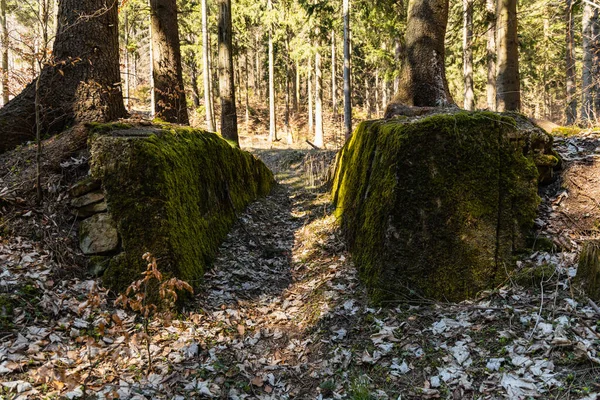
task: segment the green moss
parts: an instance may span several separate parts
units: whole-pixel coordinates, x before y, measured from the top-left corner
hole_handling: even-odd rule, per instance
[[[537,171],[533,162],[522,155],[518,145],[508,139],[517,128],[513,119],[486,112],[470,113],[462,112],[454,115],[438,115],[407,123],[403,121],[369,121],[361,123],[340,154],[334,180],[333,200],[355,262],[374,299],[384,299],[411,295],[416,292],[427,297],[458,300],[476,295],[478,291],[492,286],[505,277],[504,263],[511,269],[513,250],[524,245],[523,233],[532,225],[539,200],[536,187]]]
[[[579,258],[576,280],[583,286],[590,298],[596,301],[600,301],[600,240],[590,240],[583,244]]]
[[[103,181],[109,211],[117,223],[124,252],[112,260],[104,276],[105,282],[114,289],[121,290],[138,278],[146,266],[141,257],[146,252],[151,252],[157,259],[160,270],[185,280],[195,286],[199,284],[205,270],[211,263],[220,244],[230,230],[237,212],[242,211],[249,202],[268,193],[274,181],[272,174],[265,165],[249,153],[234,148],[215,134],[189,128],[177,128],[169,126],[158,133],[147,136],[97,135],[92,141],[92,174]]]
[[[549,281],[551,277],[555,276],[556,272],[556,267],[544,264],[542,265],[535,265],[526,267],[519,271],[512,279],[514,282],[524,287],[539,288],[542,283]]]
[[[562,127],[557,127],[552,130],[552,135],[559,136],[563,136],[567,137],[577,135],[581,133],[582,129],[576,126],[560,126]]]

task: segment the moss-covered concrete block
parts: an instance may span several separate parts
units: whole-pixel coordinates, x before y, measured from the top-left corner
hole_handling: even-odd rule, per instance
[[[271,171],[251,154],[233,147],[216,134],[188,128],[175,128],[150,126],[119,130],[100,131],[91,140],[91,163],[92,175],[101,181],[110,213],[116,222],[124,252],[112,259],[104,275],[104,283],[116,290],[121,290],[138,278],[146,266],[141,256],[147,251],[157,258],[160,271],[168,275],[175,276],[197,286],[234,222],[236,213],[244,209],[248,203],[269,193],[274,180]]]
[[[375,300],[403,297],[416,294],[430,298],[457,301],[474,296],[481,290],[492,288],[506,278],[506,272],[512,269],[514,252],[523,248],[528,231],[533,223],[539,201],[537,194],[537,170],[532,158],[525,158],[515,119],[488,112],[443,114],[415,120],[400,119],[368,121],[361,124],[339,154],[333,189],[334,203],[354,261]]]
[[[588,296],[593,300],[600,301],[600,240],[589,240],[583,244],[579,258],[576,280],[585,290]]]

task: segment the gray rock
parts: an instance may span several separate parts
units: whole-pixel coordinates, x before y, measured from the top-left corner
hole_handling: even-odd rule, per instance
[[[80,247],[83,253],[87,255],[99,254],[111,252],[117,250],[119,243],[119,236],[115,222],[109,214],[104,213],[93,215],[93,216],[81,222],[79,229],[79,237]]]
[[[70,196],[74,198],[82,196],[87,193],[100,189],[101,185],[100,181],[91,177],[90,177],[78,182],[72,186],[69,190]]]
[[[104,194],[101,192],[93,192],[84,195],[80,197],[76,198],[71,201],[71,206],[77,208],[81,208],[93,204],[101,202],[104,198]]]
[[[74,215],[79,218],[87,218],[95,214],[107,211],[107,205],[105,201],[101,201],[100,203],[91,204],[78,209],[74,209],[73,212]]]

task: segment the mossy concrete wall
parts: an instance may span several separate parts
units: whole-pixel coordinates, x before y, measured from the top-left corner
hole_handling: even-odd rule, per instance
[[[236,213],[244,209],[249,202],[268,194],[274,181],[271,171],[251,154],[233,147],[216,134],[188,128],[171,128],[162,126],[134,128],[125,130],[97,130],[91,141],[91,174],[101,181],[106,197],[109,212],[117,224],[123,251],[112,259],[104,275],[104,283],[116,290],[121,290],[138,278],[146,266],[141,257],[146,252],[151,252],[157,259],[161,271],[187,281],[195,287],[201,280],[204,272],[213,260],[219,246],[226,236],[235,220]]]
[[[369,121],[361,123],[339,154],[333,189],[334,204],[354,260],[375,301],[416,295],[432,298],[456,301],[475,296],[480,290],[492,288],[506,278],[506,272],[512,268],[514,252],[523,247],[524,239],[534,220],[539,200],[537,193],[538,173],[533,159],[523,156],[523,144],[514,119],[489,112],[442,114],[415,120],[401,119]]]

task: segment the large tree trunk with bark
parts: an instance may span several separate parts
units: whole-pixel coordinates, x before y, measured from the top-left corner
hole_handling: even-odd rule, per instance
[[[183,83],[176,0],[150,0],[152,31],[153,65],[153,72],[155,103],[155,117],[168,122],[184,124],[189,124],[184,86]]]
[[[54,45],[52,61],[40,72],[38,97],[42,113],[42,123],[41,130],[45,135],[60,132],[68,126],[83,122],[96,121],[102,122],[114,120],[126,116],[123,100],[119,67],[118,24],[117,10],[118,2],[98,0],[63,0],[59,3],[58,20],[58,30]],[[36,85],[34,80],[23,91],[0,110],[0,154],[35,137],[35,115]]]
[[[496,5],[495,0],[486,0],[487,35],[486,48],[487,74],[486,90],[487,104],[488,109],[492,111],[496,111]]]
[[[497,95],[496,99],[497,103],[497,111],[519,111],[521,106],[520,93],[519,60],[517,30],[517,0],[498,0],[497,7],[496,33],[497,45]]]
[[[446,106],[454,103],[448,89],[445,71],[445,36],[448,17],[448,0],[410,0],[408,7],[408,19],[405,37],[406,49],[403,60],[398,92],[392,102],[411,106]]]
[[[576,84],[575,77],[576,73],[575,68],[574,41],[574,29],[573,6],[573,0],[567,0],[565,13],[566,29],[566,96],[567,100],[566,119],[567,125],[572,125],[576,122],[577,116],[577,99],[575,95],[576,91]]]
[[[221,102],[221,133],[224,138],[234,142],[239,145],[235,96],[232,37],[232,27],[231,0],[219,0],[219,15],[218,34],[219,56],[219,90]]]

